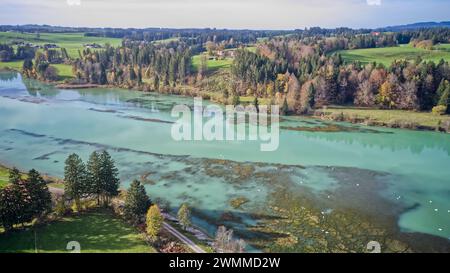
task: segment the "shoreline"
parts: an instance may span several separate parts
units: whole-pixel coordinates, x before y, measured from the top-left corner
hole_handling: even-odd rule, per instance
[[[393,119],[388,121],[379,120],[375,117],[368,115],[368,111],[378,111],[386,113],[392,113],[392,111],[402,111],[406,114],[428,114],[432,115],[431,112],[417,112],[402,110],[394,110],[374,108],[361,109],[356,107],[347,107],[347,108],[340,106],[335,107],[331,106],[331,107],[323,109],[318,108],[313,110],[312,114],[300,115],[286,115],[280,117],[288,117],[311,118],[334,122],[347,122],[349,123],[372,127],[380,127],[398,129],[403,129],[417,131],[432,131],[444,133],[450,133],[450,115],[443,115],[439,120],[436,125],[424,125],[412,120]],[[68,89],[111,88],[121,88],[125,90],[133,90],[143,92],[153,92],[164,95],[167,93],[156,91],[148,91],[141,88],[134,87],[130,88],[124,88],[123,86],[103,85],[87,83],[83,84],[76,84],[66,83],[59,81],[39,81],[51,84],[56,88],[65,90]],[[1,68],[0,72],[16,72],[22,75],[22,72],[12,68]],[[363,112],[356,115],[344,114],[345,110],[353,111],[358,109]],[[173,93],[168,94],[169,95],[176,95],[188,98],[192,98],[194,97],[185,94]],[[222,101],[218,101],[211,98],[203,98],[219,104],[224,105]],[[209,95],[201,93],[197,95],[203,97]]]

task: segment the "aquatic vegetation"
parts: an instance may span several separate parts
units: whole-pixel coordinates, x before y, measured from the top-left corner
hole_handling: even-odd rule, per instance
[[[337,124],[324,123],[324,125],[322,126],[316,126],[312,127],[300,126],[295,127],[289,126],[281,126],[280,128],[284,130],[298,131],[311,132],[324,132],[328,133],[347,132],[373,133],[391,133],[389,132],[380,131],[376,130],[367,128],[363,128],[350,126],[345,126]]]
[[[241,206],[249,202],[250,200],[245,197],[235,197],[237,198],[230,199],[229,203],[234,209],[238,209],[242,207]]]
[[[272,220],[265,220],[251,230],[267,232],[280,233],[279,239],[269,241],[265,240],[256,239],[254,243],[258,246],[263,247],[265,251],[276,252],[365,252],[367,243],[371,241],[377,241],[383,244],[383,252],[404,252],[410,250],[408,246],[400,241],[393,238],[393,234],[387,229],[372,222],[368,217],[358,214],[354,211],[336,210],[328,214],[324,214],[313,201],[307,199],[301,196],[295,196],[292,194],[284,191],[280,191],[273,194],[270,208],[279,218]]]
[[[235,229],[235,234],[257,249],[268,251],[309,251],[314,248],[323,251],[346,249],[365,251],[364,245],[359,245],[369,237],[358,233],[369,231],[370,239],[387,240],[391,250],[402,251],[401,245],[407,245],[412,250],[448,250],[448,199],[446,195],[450,148],[448,135],[431,132],[416,132],[294,117],[285,118],[280,124],[288,127],[327,128],[338,132],[318,132],[280,130],[280,148],[272,153],[260,153],[251,142],[176,142],[171,139],[167,124],[156,122],[135,122],[118,115],[133,116],[171,121],[169,109],[173,104],[193,102],[182,97],[115,89],[90,89],[62,91],[44,86],[38,91],[27,91],[19,79],[0,86],[1,114],[5,121],[0,124],[0,156],[6,163],[23,168],[35,168],[54,176],[62,176],[64,157],[75,151],[85,158],[94,150],[107,150],[115,158],[121,174],[122,187],[126,189],[132,179],[142,180],[152,200],[170,201],[166,211],[175,212],[182,202],[188,202],[193,210],[193,223],[212,236],[220,224]],[[352,245],[339,246],[345,232],[359,240]],[[19,98],[35,96],[44,99],[44,104],[23,103]],[[241,197],[251,201],[234,208],[230,200]],[[292,197],[290,201],[274,197],[284,188]],[[88,109],[111,109],[119,113],[101,113]],[[144,105],[134,104],[127,99],[139,98]],[[154,105],[158,112],[147,111]]]
[[[121,116],[119,117],[127,118],[140,121],[153,122],[165,123],[169,124],[173,124],[175,122],[163,120],[150,118],[146,118],[137,116],[124,115],[126,116]]]

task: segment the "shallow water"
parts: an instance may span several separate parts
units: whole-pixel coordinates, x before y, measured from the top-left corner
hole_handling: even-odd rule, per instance
[[[93,150],[108,149],[118,164],[124,188],[135,178],[146,180],[146,187],[151,197],[170,201],[170,208],[175,209],[183,202],[188,202],[195,208],[196,214],[195,222],[212,235],[216,228],[215,222],[220,221],[242,229],[255,224],[255,220],[244,213],[258,211],[264,206],[270,193],[278,186],[292,187],[292,191],[308,188],[317,195],[331,195],[344,185],[355,190],[354,194],[363,196],[376,195],[398,207],[398,225],[404,232],[420,232],[450,238],[450,134],[359,126],[342,123],[343,132],[312,132],[281,129],[279,148],[273,152],[260,152],[260,142],[248,141],[209,142],[205,141],[174,141],[170,135],[173,118],[169,115],[173,105],[183,103],[193,106],[192,98],[146,93],[117,89],[59,90],[50,85],[26,79],[15,73],[1,72],[0,80],[0,162],[24,169],[36,168],[44,173],[62,177],[64,159],[74,151],[86,159]],[[279,125],[290,128],[326,126],[330,124],[310,119],[296,118],[286,118]],[[231,199],[244,196],[251,201],[239,208],[232,208],[229,203]],[[242,215],[239,221],[223,220],[224,211]],[[380,187],[374,192],[363,192],[368,183],[379,183]],[[272,174],[276,174],[281,183],[266,180]],[[238,166],[249,166],[244,171]],[[215,161],[210,159],[222,159],[228,161]],[[245,164],[238,164],[234,162],[250,162]],[[382,214],[386,212],[371,211]],[[284,184],[287,180],[293,183]]]

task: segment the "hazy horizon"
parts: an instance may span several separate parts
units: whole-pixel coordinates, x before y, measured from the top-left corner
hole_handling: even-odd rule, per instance
[[[245,0],[216,1],[208,0],[147,0],[131,0],[127,1],[115,0],[3,0],[0,24],[4,25],[43,24],[59,26],[78,27],[156,28],[206,28],[249,29],[276,29],[280,30],[299,29],[317,26],[327,28],[345,27],[358,28],[374,28],[430,21],[437,22],[450,20],[450,1],[440,0],[343,0],[339,1],[325,0],[308,1],[304,0]]]

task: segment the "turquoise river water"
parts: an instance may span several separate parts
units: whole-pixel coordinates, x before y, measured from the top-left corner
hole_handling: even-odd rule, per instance
[[[207,160],[218,159],[249,164],[267,172],[277,172],[277,166],[302,166],[302,169],[291,167],[288,178],[318,194],[325,192],[330,193],[341,185],[343,176],[333,173],[339,171],[350,177],[351,187],[361,187],[368,181],[358,169],[384,175],[370,182],[384,184],[375,194],[402,208],[396,217],[399,230],[403,232],[418,232],[450,239],[450,134],[369,127],[346,124],[338,124],[344,128],[341,132],[327,132],[280,129],[280,147],[274,152],[261,152],[259,141],[174,141],[171,137],[171,123],[176,120],[169,115],[173,105],[181,103],[192,105],[194,99],[183,97],[116,89],[98,89],[60,90],[50,85],[22,78],[18,73],[0,72],[0,162],[9,166],[13,165],[25,170],[33,167],[46,174],[62,177],[65,158],[74,151],[86,160],[92,151],[102,149],[109,150],[117,163],[124,188],[133,178],[145,179],[148,192],[152,198],[167,201],[174,210],[183,202],[188,202],[199,211],[214,217],[220,212],[239,210],[230,206],[229,200],[234,197],[243,196],[248,198],[247,210],[263,205],[272,188],[249,176],[245,184],[231,183],[228,178],[212,174],[205,169],[219,163]],[[296,118],[286,118],[281,121],[281,126],[303,128],[327,126],[324,122],[312,119]],[[195,223],[212,235],[217,227],[201,217],[196,217]],[[245,222],[247,227],[255,223],[249,217]]]

